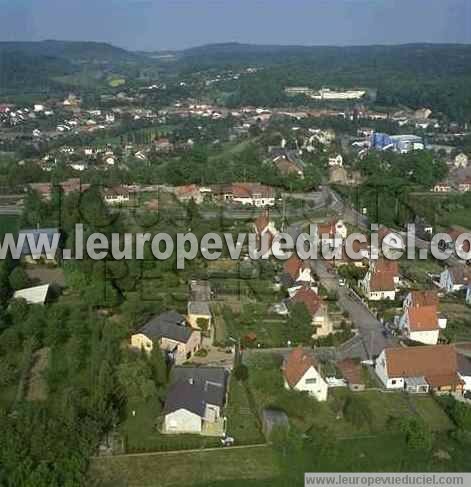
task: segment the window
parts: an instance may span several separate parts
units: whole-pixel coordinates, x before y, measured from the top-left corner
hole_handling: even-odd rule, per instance
[[[392,385],[396,385],[396,381],[397,382],[394,378],[391,382]]]
[[[305,382],[306,385],[315,384],[316,384],[317,380],[316,378],[309,378],[311,379],[306,379]]]

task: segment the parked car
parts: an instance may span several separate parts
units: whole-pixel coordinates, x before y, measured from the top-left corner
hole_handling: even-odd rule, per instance
[[[233,437],[227,436],[221,439],[221,443],[223,447],[231,446],[235,443],[235,439]]]

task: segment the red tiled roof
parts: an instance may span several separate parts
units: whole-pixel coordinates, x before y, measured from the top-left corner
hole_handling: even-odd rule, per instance
[[[438,295],[437,291],[431,290],[427,290],[421,291],[415,290],[411,292],[411,305],[415,307],[424,306],[438,305],[439,300],[438,299]]]
[[[370,290],[374,292],[377,291],[395,291],[395,285],[394,280],[395,274],[391,272],[374,272],[371,278],[370,285]]]
[[[437,305],[432,305],[430,306],[425,306],[413,307],[408,310],[409,322],[409,326],[411,331],[415,332],[426,331],[433,331],[439,329],[437,311]]]
[[[357,362],[352,359],[347,358],[337,363],[337,365],[341,372],[343,376],[349,384],[363,384],[364,382],[362,378],[361,369],[361,364]]]
[[[312,289],[308,288],[300,288],[296,293],[291,300],[294,303],[301,303],[305,305],[307,309],[311,316],[314,316],[320,308],[322,300],[321,300],[320,296],[315,293]]]
[[[284,272],[288,274],[295,280],[299,277],[300,270],[302,269],[303,265],[303,261],[295,254],[293,254],[285,263],[283,268]]]
[[[287,382],[291,387],[295,387],[310,367],[316,368],[318,364],[312,354],[305,351],[300,347],[292,351],[284,362],[283,369],[284,376]]]
[[[389,377],[431,377],[457,374],[457,355],[453,346],[449,345],[435,345],[433,346],[425,346],[402,348],[403,347],[386,349],[387,369]]]

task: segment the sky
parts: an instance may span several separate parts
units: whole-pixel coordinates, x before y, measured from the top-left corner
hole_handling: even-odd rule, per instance
[[[102,41],[133,50],[179,49],[211,43],[226,42],[288,45],[347,45],[398,44],[414,42],[453,43],[471,43],[471,0],[0,0],[0,40],[41,40],[48,39]]]

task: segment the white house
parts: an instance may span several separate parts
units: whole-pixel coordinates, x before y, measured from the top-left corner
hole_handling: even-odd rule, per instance
[[[334,157],[330,157],[328,163],[330,168],[331,167],[343,167],[343,158],[340,154]]]
[[[465,168],[468,166],[469,160],[467,155],[463,153],[461,153],[457,155],[454,160],[454,164],[456,168]]]
[[[262,256],[262,258],[266,258],[270,256],[274,253],[279,256],[282,253],[280,243],[273,240],[279,233],[276,228],[275,224],[270,218],[269,211],[264,211],[255,221],[253,225],[254,230],[261,250],[264,248],[262,243],[267,242],[268,247],[266,251]]]
[[[469,284],[471,284],[471,270],[463,265],[455,265],[457,266],[450,267],[444,270],[440,275],[439,287],[444,290],[448,293],[450,293],[462,290],[468,287]]]
[[[226,427],[226,419],[223,415],[223,409],[226,403],[227,373],[224,368],[216,367],[176,367],[172,370],[171,385],[164,405],[164,419],[161,432],[168,434],[195,434],[211,436],[224,436]]]
[[[372,262],[368,271],[363,280],[359,282],[359,284],[367,298],[367,299],[375,301],[384,300],[394,300],[396,296],[396,290],[399,283],[399,267],[397,262],[383,259],[381,260]]]
[[[387,348],[383,350],[377,359],[375,365],[376,374],[387,389],[404,390],[414,393],[427,393],[433,391],[438,393],[463,392],[464,382],[458,374],[458,355],[453,346],[449,345],[433,345],[431,346]]]
[[[285,360],[282,367],[285,388],[305,392],[314,397],[319,401],[326,401],[328,394],[328,385],[320,371],[320,365],[313,355],[299,347],[292,351]]]
[[[447,324],[447,319],[440,316],[438,309],[439,302],[437,292],[433,290],[418,291],[414,290],[407,295],[403,302],[403,307],[404,311],[399,323],[401,329],[404,335],[412,340],[422,343],[432,345],[436,344],[438,341],[440,329],[445,329]]]

